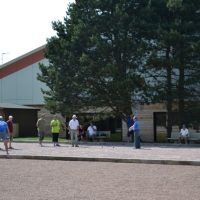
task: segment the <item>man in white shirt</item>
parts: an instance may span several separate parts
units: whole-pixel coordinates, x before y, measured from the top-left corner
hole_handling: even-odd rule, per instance
[[[94,141],[96,134],[97,128],[91,121],[89,128],[88,126],[87,131],[88,139]]]
[[[182,129],[180,131],[179,140],[181,144],[181,140],[184,139],[186,145],[188,143],[189,133],[189,132],[185,125],[183,123]]]
[[[77,119],[76,115],[73,115],[71,120],[69,122],[69,129],[71,138],[72,146],[73,148],[75,144],[76,147],[78,147],[78,135],[79,125],[79,121]]]

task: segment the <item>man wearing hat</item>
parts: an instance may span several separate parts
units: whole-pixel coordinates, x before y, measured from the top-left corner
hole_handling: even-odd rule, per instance
[[[75,144],[76,147],[78,147],[78,136],[79,124],[79,120],[78,122],[77,118],[75,114],[71,117],[73,118],[69,121],[69,129],[71,138],[72,146],[73,148]]]
[[[8,146],[9,134],[8,136],[9,131],[7,123],[4,121],[2,116],[0,116],[0,139],[2,139],[4,143],[5,149],[8,156]]]

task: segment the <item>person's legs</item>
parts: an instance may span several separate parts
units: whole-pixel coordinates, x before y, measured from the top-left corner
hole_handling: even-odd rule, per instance
[[[42,146],[42,144],[44,137],[44,132],[38,132],[39,142],[40,146]]]
[[[140,148],[140,136],[138,131],[135,131],[134,134],[134,140],[135,148]]]
[[[13,140],[13,136],[14,135],[10,134],[9,139],[9,147],[7,148],[12,149],[13,149],[11,144]]]
[[[8,145],[9,137],[7,133],[5,132],[1,132],[0,135],[0,139],[2,139],[4,144],[7,155],[9,154],[8,151]]]
[[[78,146],[78,131],[75,131],[75,144],[77,148]]]
[[[59,134],[60,133],[54,133],[55,135],[55,140],[56,146],[60,146],[58,142]]]
[[[9,154],[8,151],[8,140],[4,140],[4,142],[3,140],[4,144],[7,155]]]
[[[96,134],[94,134],[92,135],[93,141],[96,139]]]
[[[71,140],[72,148],[74,146],[75,140],[75,134],[74,130],[71,130],[70,132]]]
[[[184,138],[185,144],[188,144],[188,137],[186,135]]]
[[[131,133],[130,136],[133,143],[134,141],[134,131],[133,130],[129,133]]]
[[[14,135],[10,134],[9,139],[9,147],[7,148],[12,149],[13,149],[12,145],[11,144],[13,140],[13,136]]]
[[[56,143],[56,137],[55,133],[52,133],[52,141],[55,147]]]

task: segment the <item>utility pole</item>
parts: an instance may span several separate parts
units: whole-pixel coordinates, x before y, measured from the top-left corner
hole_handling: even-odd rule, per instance
[[[2,53],[1,54],[1,63],[3,66],[3,61],[4,55],[9,54],[4,52]]]

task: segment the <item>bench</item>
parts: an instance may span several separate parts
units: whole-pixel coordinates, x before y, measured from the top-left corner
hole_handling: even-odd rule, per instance
[[[169,143],[170,142],[173,141],[171,142],[179,141],[179,132],[171,132],[171,136],[172,137],[168,138]]]
[[[97,131],[95,138],[98,139],[103,139],[110,138],[111,132],[109,131]]]
[[[192,131],[190,132],[189,130],[189,136],[188,141],[191,142],[189,141],[195,142],[196,141],[200,141],[200,133]],[[168,137],[168,141],[173,141],[171,142],[179,141],[179,132],[173,132],[172,131],[171,136],[169,139]]]
[[[200,133],[198,132],[190,132],[188,133],[190,134],[189,141],[194,141],[192,142],[199,141],[200,141]]]

